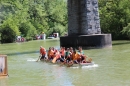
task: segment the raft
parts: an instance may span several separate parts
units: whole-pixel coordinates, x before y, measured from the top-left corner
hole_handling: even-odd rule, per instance
[[[57,61],[54,63],[51,62],[53,61],[41,60],[43,62],[54,64],[60,65],[60,66],[73,67],[79,67],[86,66],[90,66],[94,65],[94,62],[86,63],[73,64],[62,64],[62,63]]]
[[[94,65],[94,62],[90,62],[92,63],[82,63],[69,65],[68,63],[67,67],[79,67],[86,66],[90,66]]]

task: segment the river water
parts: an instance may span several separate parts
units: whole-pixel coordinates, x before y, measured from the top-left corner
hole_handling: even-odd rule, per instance
[[[130,42],[128,41],[113,41],[113,48],[95,49],[84,50],[84,51],[87,56],[92,58],[95,64],[96,65],[84,67],[77,68],[79,67],[73,67],[71,68],[62,66],[54,65],[48,63],[40,62],[36,62],[37,58],[38,60],[39,52],[39,48],[42,44],[47,50],[50,46],[53,46],[57,48],[59,48],[59,39],[55,39],[51,40],[44,40],[46,41],[40,40],[32,41],[21,43],[20,43],[0,44],[0,54],[4,54],[8,55],[8,70],[9,76],[8,78],[0,79],[0,86],[130,86],[130,74],[129,76],[130,70],[130,51],[129,46],[130,48]]]

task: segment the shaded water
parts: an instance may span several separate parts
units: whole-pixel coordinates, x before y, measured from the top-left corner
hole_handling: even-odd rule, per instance
[[[96,65],[91,67],[73,68],[64,67],[60,67],[60,66],[42,62],[36,62],[34,61],[38,59],[39,53],[39,48],[41,45],[48,49],[51,45],[52,46],[59,48],[59,40],[55,39],[57,40],[47,40],[43,41],[41,40],[33,41],[22,43],[0,44],[0,54],[4,54],[8,55],[8,69],[9,77],[4,79],[0,79],[0,86],[129,86],[130,84],[130,75],[129,77],[130,69],[130,51],[129,46],[130,48],[130,42],[128,41],[115,41],[113,42],[113,46],[112,48],[98,49],[94,49],[84,50],[85,54],[92,58]]]

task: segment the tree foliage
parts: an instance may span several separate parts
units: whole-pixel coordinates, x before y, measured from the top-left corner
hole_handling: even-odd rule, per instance
[[[67,12],[66,5],[67,5],[65,1],[63,0],[6,0],[2,1],[2,0],[0,2],[0,26],[1,40],[5,40],[4,41],[0,41],[4,43],[8,42],[12,42],[15,40],[16,36],[21,35],[23,36],[27,39],[31,39],[37,34],[41,34],[39,33],[44,32],[48,35],[49,35],[53,32],[58,32],[62,35],[63,32],[66,31],[67,17]],[[10,41],[6,41],[9,40],[10,38]],[[8,34],[5,34],[6,33]]]
[[[126,34],[122,34],[123,27],[127,26],[127,25],[130,21],[130,5],[129,0],[99,0],[100,17],[101,19],[101,28],[103,33],[112,33],[113,40],[114,39],[124,39],[126,36]]]
[[[66,31],[67,33],[67,4],[66,0],[0,0],[0,28],[1,42],[5,43],[8,42],[14,42],[16,36],[21,35],[25,37],[27,39],[32,39],[36,34],[40,34],[41,32],[45,32],[47,35],[48,37],[51,33],[56,32],[57,32],[61,35],[63,35]],[[99,12],[100,16],[101,26],[102,33],[111,33],[113,39],[121,39],[130,38],[129,33],[130,35],[130,24],[129,26],[130,20],[130,4],[129,2],[130,0],[98,0],[99,4]]]

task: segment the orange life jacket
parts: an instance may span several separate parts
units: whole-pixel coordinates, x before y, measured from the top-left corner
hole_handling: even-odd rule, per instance
[[[48,53],[49,58],[50,57],[54,56],[54,51],[53,50],[49,50]]]
[[[44,48],[40,48],[40,54],[45,55],[46,54],[46,50]]]
[[[60,51],[62,56],[66,55],[65,54],[65,50],[63,49]]]
[[[59,56],[61,56],[59,51],[58,50],[55,54],[55,55],[57,59],[61,57]]]
[[[73,60],[77,60],[81,57],[80,56],[77,52],[76,54],[72,54],[73,58]]]

